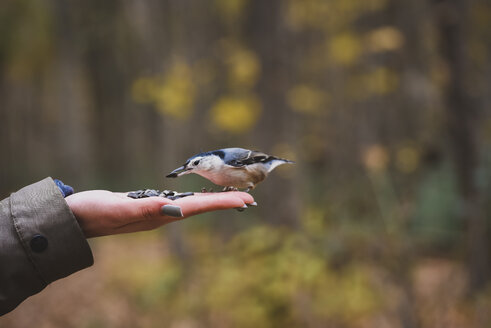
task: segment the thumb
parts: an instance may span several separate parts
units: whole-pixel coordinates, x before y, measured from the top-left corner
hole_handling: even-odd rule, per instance
[[[173,216],[179,216],[175,214],[181,212],[179,207],[174,205],[174,201],[161,197],[149,197],[147,198],[137,199],[132,202],[130,216],[136,221],[144,219],[150,219],[159,218],[164,215]]]

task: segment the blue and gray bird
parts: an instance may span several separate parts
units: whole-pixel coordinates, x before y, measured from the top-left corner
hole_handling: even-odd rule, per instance
[[[174,170],[165,177],[172,178],[191,173],[197,174],[209,180],[215,184],[226,187],[224,190],[242,189],[245,188],[247,192],[255,188],[258,183],[264,180],[273,169],[280,165],[293,162],[289,160],[276,157],[257,151],[249,150],[241,148],[227,148],[223,149],[200,153],[191,157],[180,167]]]

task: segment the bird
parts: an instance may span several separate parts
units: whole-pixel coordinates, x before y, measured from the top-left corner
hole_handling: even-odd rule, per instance
[[[186,174],[193,173],[197,174],[209,180],[217,185],[225,187],[223,191],[243,189],[248,192],[254,189],[256,185],[265,179],[272,170],[281,165],[294,162],[289,160],[266,154],[262,152],[258,151],[234,147],[236,148],[227,148],[204,152],[195,155],[186,160],[184,164],[174,170],[165,177],[170,178],[175,178]]]

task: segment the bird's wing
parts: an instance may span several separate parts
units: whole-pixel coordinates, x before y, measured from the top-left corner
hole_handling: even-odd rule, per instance
[[[225,163],[231,166],[236,167],[241,167],[252,164],[266,161],[272,157],[272,156],[266,154],[258,151],[254,151],[240,148],[236,148],[232,151],[229,151],[224,158]]]

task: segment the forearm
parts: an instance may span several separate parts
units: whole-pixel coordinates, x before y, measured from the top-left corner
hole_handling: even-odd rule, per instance
[[[93,260],[90,248],[75,219],[58,188],[50,177],[26,187],[13,194],[0,202],[0,315],[10,311],[26,298],[41,291],[50,283],[92,265]]]

